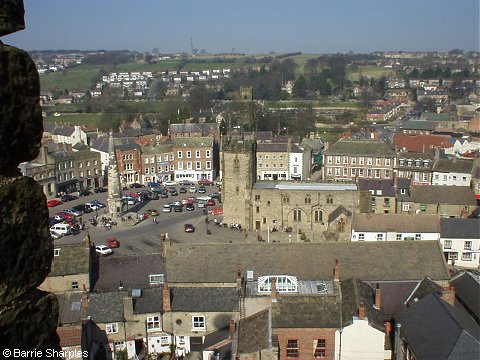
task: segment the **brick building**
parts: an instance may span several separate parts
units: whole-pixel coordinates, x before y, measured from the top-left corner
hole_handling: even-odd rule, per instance
[[[214,179],[216,175],[214,168],[214,164],[216,163],[214,155],[214,141],[212,137],[194,137],[192,138],[174,138],[173,141],[172,151],[174,155],[174,179],[177,181],[184,180],[197,181],[203,178],[210,180]]]
[[[115,148],[118,164],[118,172],[120,175],[121,183],[122,187],[128,187],[130,184],[139,182],[141,177],[142,172],[141,149],[139,144],[133,143],[128,143],[126,144],[116,145]]]

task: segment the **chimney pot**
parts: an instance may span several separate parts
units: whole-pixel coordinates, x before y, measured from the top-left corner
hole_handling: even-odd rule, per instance
[[[340,279],[339,266],[339,262],[337,258],[335,261],[334,275],[334,279],[337,283]]]
[[[230,338],[233,339],[235,332],[236,329],[235,320],[231,319],[230,322],[229,332],[230,334]]]
[[[168,289],[168,284],[165,280],[163,287],[162,296],[163,294],[163,310],[164,312],[168,312],[171,311],[170,292],[169,287]]]
[[[455,288],[449,284],[449,285],[443,288],[442,294],[442,298],[448,303],[453,306],[454,306],[455,302]]]
[[[274,277],[272,277],[271,282],[271,297],[273,302],[277,301],[276,300],[276,278]]]
[[[375,307],[378,309],[382,308],[381,307],[381,293],[380,289],[379,284],[376,285],[375,294]]]
[[[364,320],[365,314],[364,304],[361,302],[359,307],[359,311],[358,316],[359,320]]]

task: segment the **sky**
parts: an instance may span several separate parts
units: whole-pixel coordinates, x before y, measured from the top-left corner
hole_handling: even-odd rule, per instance
[[[248,54],[297,52],[308,53],[368,53],[376,51],[437,51],[441,52],[457,49],[479,51],[479,0],[134,0],[24,0],[26,29],[0,39],[5,43],[27,50],[53,50],[66,49],[89,50],[123,50],[150,51],[156,48],[162,53],[191,52],[191,40],[194,48],[211,53],[239,52]]]

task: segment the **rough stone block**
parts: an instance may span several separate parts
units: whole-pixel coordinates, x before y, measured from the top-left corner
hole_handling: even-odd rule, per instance
[[[2,36],[16,32],[25,28],[24,15],[24,9],[23,0],[2,0],[0,3],[0,36]]]

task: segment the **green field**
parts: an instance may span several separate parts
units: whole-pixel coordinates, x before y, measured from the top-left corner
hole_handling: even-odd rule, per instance
[[[395,72],[391,69],[376,66],[372,65],[367,65],[365,66],[359,66],[358,69],[351,69],[351,67],[347,67],[347,78],[352,81],[358,81],[361,76],[373,78],[377,79],[384,76],[386,77],[394,75]]]
[[[73,125],[94,124],[99,124],[102,118],[102,114],[62,114],[59,116],[45,116],[44,121],[50,122],[54,122],[61,123],[59,122],[68,123]]]
[[[40,76],[41,91],[56,90],[64,91],[64,89],[75,90],[89,89],[92,85],[99,74],[100,67],[95,65],[79,65],[58,72],[41,75]]]

